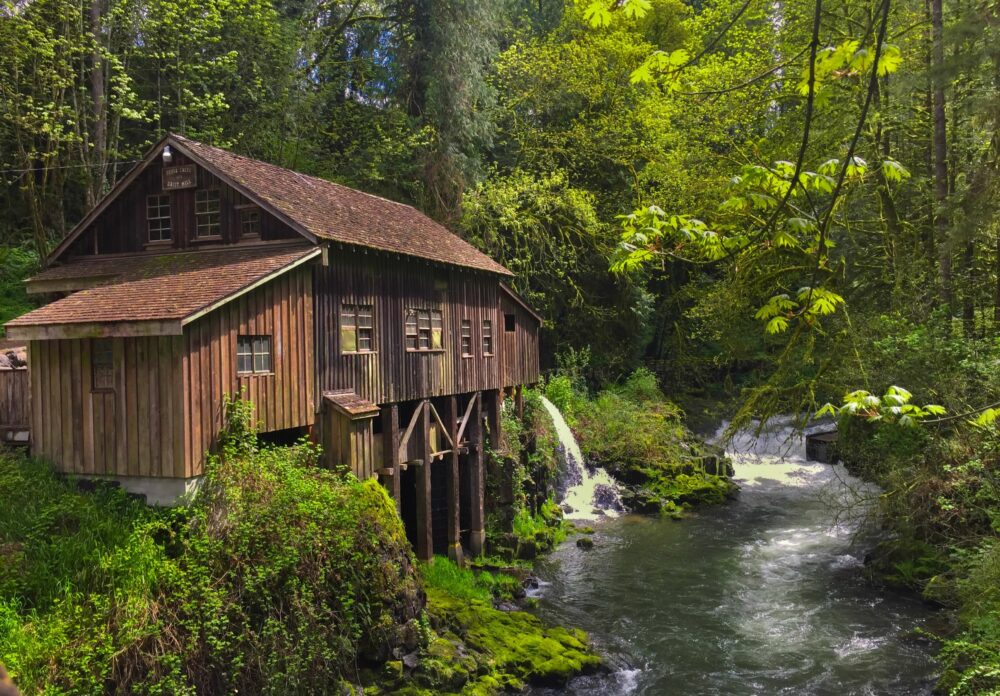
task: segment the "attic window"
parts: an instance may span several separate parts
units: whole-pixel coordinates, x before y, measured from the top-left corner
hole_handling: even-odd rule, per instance
[[[442,311],[435,309],[411,309],[406,311],[405,320],[405,346],[408,351],[437,351],[443,349],[443,322]]]
[[[165,194],[147,195],[147,216],[148,242],[162,242],[171,240],[171,229],[170,196]]]
[[[203,189],[196,192],[195,206],[196,220],[196,230],[195,237],[199,239],[208,238],[216,238],[221,236],[220,193],[218,189]]]
[[[244,208],[240,212],[241,238],[255,238],[260,236],[261,223],[260,210],[255,207]]]
[[[505,313],[504,316],[504,328],[505,332],[514,332],[516,327],[515,314]]]

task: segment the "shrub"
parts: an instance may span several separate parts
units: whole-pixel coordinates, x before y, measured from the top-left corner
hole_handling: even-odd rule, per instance
[[[359,657],[382,658],[397,644],[415,645],[424,598],[408,544],[391,500],[377,483],[339,477],[313,466],[317,451],[304,442],[292,448],[264,448],[247,456],[225,456],[210,463],[204,486],[190,508],[155,511],[110,490],[87,495],[56,479],[45,465],[0,453],[0,494],[7,496],[0,517],[0,657],[26,692],[87,694],[124,693],[286,693],[331,691],[355,671]]]

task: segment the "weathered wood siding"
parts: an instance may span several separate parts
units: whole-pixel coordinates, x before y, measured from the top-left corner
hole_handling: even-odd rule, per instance
[[[380,404],[493,389],[538,381],[537,322],[520,307],[518,341],[510,350],[505,341],[500,289],[496,277],[455,267],[446,267],[370,252],[334,247],[329,253],[329,266],[315,268],[315,278],[318,392],[349,389],[373,403]],[[342,353],[340,342],[340,309],[343,304],[372,305],[374,309],[374,353]],[[408,309],[440,309],[443,314],[443,349],[439,351],[407,351],[405,344],[405,314]],[[469,320],[472,331],[472,357],[461,356],[461,320]],[[483,319],[492,321],[493,356],[483,355]],[[524,355],[511,354],[511,349],[528,353]]]
[[[0,369],[0,428],[29,427],[29,412],[30,394],[29,373],[27,369]]]
[[[249,200],[206,170],[199,167],[197,188],[165,192],[162,188],[162,163],[159,159],[138,175],[137,179],[99,215],[92,225],[71,245],[65,257],[139,252],[148,248],[165,251],[240,242],[240,213],[237,206],[250,204]],[[195,197],[197,190],[218,188],[220,192],[220,217],[221,240],[195,240],[194,233],[196,224]],[[149,244],[146,211],[147,195],[168,193],[171,198],[171,244]],[[260,209],[261,230],[260,241],[299,238],[299,234],[265,211]],[[192,163],[181,154],[175,153],[172,166]]]
[[[219,308],[185,327],[182,367],[185,392],[183,415],[186,430],[190,433],[187,456],[193,464],[194,475],[200,474],[204,453],[214,447],[222,425],[224,396],[243,393],[254,404],[261,431],[273,431],[313,425],[315,415],[313,355],[313,304],[310,268],[300,268],[280,276],[269,283]],[[236,361],[237,339],[238,335],[271,335],[272,372],[267,374],[238,374]]]
[[[502,315],[497,336],[502,346],[503,386],[523,385],[537,383],[540,377],[539,356],[539,321],[502,291],[500,297],[500,307]],[[507,315],[514,316],[514,330],[509,332],[506,328]]]
[[[180,369],[182,350],[182,336],[111,338],[114,360],[114,389],[92,390],[91,339],[35,341],[29,346],[29,361],[33,395],[31,419],[33,453],[51,460],[62,472],[97,475],[185,477],[192,475],[184,456],[182,411],[183,395]]]

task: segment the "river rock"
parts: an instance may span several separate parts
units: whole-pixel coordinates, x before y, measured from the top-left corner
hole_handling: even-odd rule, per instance
[[[401,662],[408,670],[413,670],[419,667],[421,663],[420,657],[416,651],[403,655]]]
[[[537,557],[538,553],[538,548],[536,542],[533,540],[522,540],[518,542],[517,549],[517,558],[524,560],[531,560]]]
[[[576,542],[576,546],[584,550],[590,550],[594,548],[594,542],[592,538],[588,536],[577,538]]]

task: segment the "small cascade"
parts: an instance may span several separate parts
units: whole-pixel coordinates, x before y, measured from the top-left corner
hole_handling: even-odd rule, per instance
[[[583,456],[575,437],[558,408],[542,395],[541,400],[551,418],[559,439],[563,465],[561,474],[560,489],[563,497],[560,502],[564,509],[572,509],[565,515],[571,519],[592,520],[600,516],[617,517],[623,510],[617,483],[604,469],[598,467],[591,471],[585,466]]]

